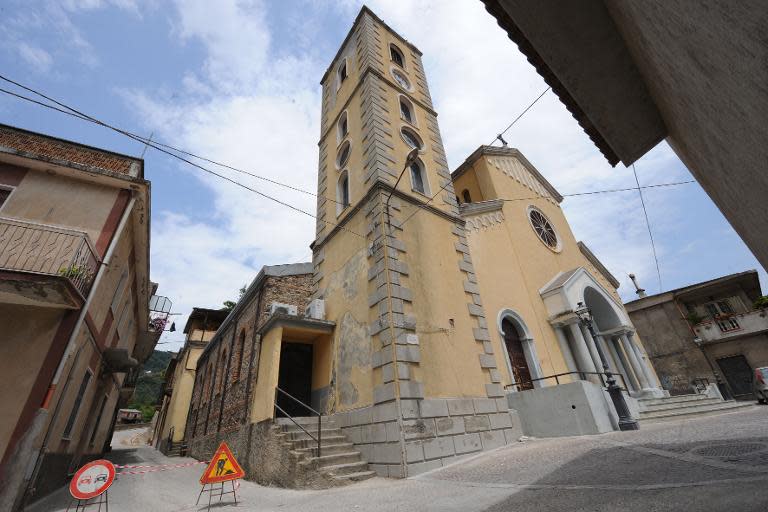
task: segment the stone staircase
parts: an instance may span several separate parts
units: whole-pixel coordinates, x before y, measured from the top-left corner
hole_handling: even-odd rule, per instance
[[[169,457],[173,457],[186,456],[187,450],[187,446],[186,442],[183,441],[179,442],[172,442],[168,450],[165,455]]]
[[[752,402],[725,401],[720,398],[709,396],[705,394],[688,394],[659,398],[639,399],[639,420],[643,421],[669,419],[692,416],[737,409],[752,406]]]
[[[337,485],[343,485],[354,482],[365,480],[377,474],[370,470],[367,462],[363,460],[362,455],[335,424],[333,419],[323,417],[321,432],[321,457],[316,457],[317,442],[288,418],[277,418],[277,425],[280,430],[278,437],[290,450],[301,458],[300,464],[310,467],[315,467]],[[294,417],[293,419],[313,436],[317,437],[317,417]]]

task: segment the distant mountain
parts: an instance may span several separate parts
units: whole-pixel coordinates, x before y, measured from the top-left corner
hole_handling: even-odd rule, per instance
[[[134,394],[127,407],[141,410],[146,421],[150,420],[154,412],[154,406],[160,403],[165,375],[165,371],[169,362],[175,353],[171,351],[157,351],[156,349],[144,364],[141,369],[141,373],[138,379]]]

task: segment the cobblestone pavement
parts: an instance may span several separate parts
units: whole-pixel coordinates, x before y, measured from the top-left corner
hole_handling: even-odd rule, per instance
[[[237,509],[267,511],[405,511],[420,510],[459,511],[625,511],[722,511],[747,512],[768,510],[768,407],[756,407],[684,420],[642,424],[638,432],[618,432],[596,436],[530,440],[464,459],[449,467],[406,480],[373,479],[347,487],[321,491],[299,491],[263,487],[250,482],[241,482]],[[117,512],[142,510],[175,511],[205,510],[195,506],[201,465],[171,471],[119,477],[110,493],[110,509]],[[109,457],[120,463],[159,464],[193,461],[185,458],[167,458],[148,447],[138,448],[122,445],[123,449],[113,451]],[[34,512],[66,510],[68,499],[64,490],[30,508]],[[137,435],[128,431],[125,436]]]

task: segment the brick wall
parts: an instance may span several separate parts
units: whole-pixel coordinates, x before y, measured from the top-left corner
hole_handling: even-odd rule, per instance
[[[283,276],[265,276],[260,287],[240,309],[234,318],[229,318],[223,330],[217,332],[206,353],[202,355],[198,363],[187,428],[187,438],[192,439],[218,432],[227,432],[240,427],[248,418],[250,401],[248,396],[255,386],[258,375],[260,341],[257,331],[268,320],[270,304],[276,302],[296,305],[301,313],[309,302],[312,291],[312,273]]]

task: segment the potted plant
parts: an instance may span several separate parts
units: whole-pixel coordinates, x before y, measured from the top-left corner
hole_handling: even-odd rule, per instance
[[[88,280],[90,276],[90,269],[83,265],[73,265],[75,264],[69,266],[60,268],[58,272],[61,276],[71,279],[75,279]]]

